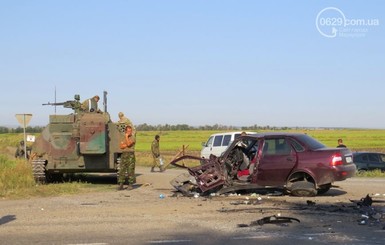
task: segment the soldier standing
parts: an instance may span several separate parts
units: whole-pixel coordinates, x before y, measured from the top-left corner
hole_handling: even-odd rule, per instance
[[[28,152],[28,148],[25,147],[25,143],[24,140],[22,140],[17,147],[15,154],[15,158],[25,158],[25,153],[26,155],[27,153],[27,157],[26,158],[29,158]],[[25,149],[27,149],[27,152],[25,152]]]
[[[136,159],[135,158],[135,149],[136,137],[134,133],[133,134],[133,129],[131,125],[126,125],[124,135],[124,139],[120,143],[120,147],[122,150],[120,167],[119,172],[119,177],[118,181],[119,185],[117,190],[124,190],[124,185],[126,178],[126,173],[128,176],[128,185],[127,190],[133,189],[133,184],[136,183],[135,168]]]
[[[158,166],[161,172],[165,171],[164,170],[163,165],[163,161],[160,155],[160,150],[159,146],[160,136],[158,135],[156,135],[154,140],[153,141],[151,145],[151,150],[153,158],[153,165],[151,168],[151,172],[154,172],[154,168]]]
[[[337,143],[339,144],[335,147],[340,148],[346,148],[346,145],[343,144],[343,140],[342,139],[338,139]]]

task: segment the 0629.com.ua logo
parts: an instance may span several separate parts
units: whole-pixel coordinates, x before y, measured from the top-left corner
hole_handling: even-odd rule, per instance
[[[343,12],[339,9],[335,7],[328,7],[321,10],[318,14],[316,18],[316,27],[319,33],[323,36],[328,38],[343,37],[365,37],[371,27],[379,26],[379,19],[375,18],[370,19],[360,18],[347,18]]]

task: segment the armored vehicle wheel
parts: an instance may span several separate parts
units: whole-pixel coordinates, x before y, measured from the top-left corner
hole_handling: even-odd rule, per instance
[[[46,173],[46,182],[51,183],[59,183],[64,181],[64,175],[61,173]]]
[[[37,160],[32,160],[32,169],[35,181],[38,183],[46,183],[46,168],[45,170],[46,160],[44,159],[35,159]]]

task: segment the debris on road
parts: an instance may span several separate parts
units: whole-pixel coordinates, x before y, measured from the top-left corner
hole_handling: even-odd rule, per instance
[[[300,220],[296,218],[288,217],[282,217],[278,215],[274,215],[272,216],[268,216],[258,220],[251,222],[250,225],[244,224],[239,224],[238,227],[244,227],[257,226],[257,225],[261,226],[265,224],[277,224],[292,223],[292,221],[296,221],[300,224]]]

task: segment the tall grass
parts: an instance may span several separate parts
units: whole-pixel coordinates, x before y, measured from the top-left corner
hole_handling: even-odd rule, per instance
[[[0,197],[7,196],[11,194],[16,194],[21,190],[30,188],[34,186],[35,184],[31,168],[27,161],[23,160],[16,160],[10,159],[6,156],[0,154]]]
[[[75,193],[99,190],[112,187],[96,186],[88,183],[74,182],[58,184],[39,185],[35,182],[30,164],[25,159],[11,159],[7,156],[3,154],[0,154],[0,198],[11,198],[15,199],[20,198],[24,198],[38,196],[42,197],[45,196],[52,196],[73,194]]]

